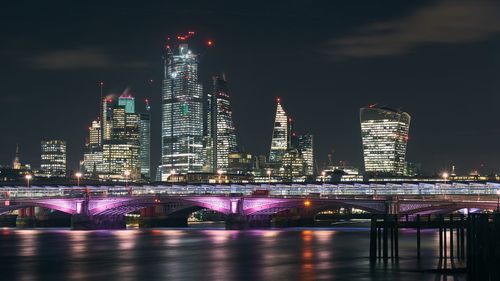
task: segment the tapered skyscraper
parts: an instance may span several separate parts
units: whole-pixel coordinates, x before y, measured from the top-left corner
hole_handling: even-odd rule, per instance
[[[238,148],[237,144],[236,133],[232,118],[232,112],[226,78],[224,74],[222,75],[213,76],[213,89],[211,95],[208,96],[210,100],[208,104],[209,108],[207,116],[207,125],[209,128],[209,135],[212,139],[212,153],[207,155],[212,158],[212,168],[213,172],[220,170],[226,171],[228,166],[228,154],[232,152],[236,152]]]
[[[162,111],[162,159],[161,164],[162,180],[166,180],[169,174],[174,173],[184,173],[201,171],[204,162],[203,137],[203,106],[202,87],[198,79],[198,59],[196,54],[192,53],[187,44],[182,43],[178,45],[177,50],[174,50],[167,46],[164,64],[164,73],[162,89],[163,94]]]
[[[281,104],[281,99],[277,97],[277,104],[276,113],[273,132],[270,151],[269,160],[270,163],[281,163],[282,158],[286,151],[290,146],[290,135],[291,133],[289,120]]]
[[[360,118],[364,160],[365,172],[379,174],[402,175],[405,173],[405,157],[410,121],[411,117],[408,113],[387,108],[381,108],[373,106],[360,108]]]

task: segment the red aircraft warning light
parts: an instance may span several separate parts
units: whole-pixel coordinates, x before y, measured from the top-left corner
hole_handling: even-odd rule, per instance
[[[212,47],[214,43],[213,40],[208,40],[207,42],[207,46],[211,47],[211,45]]]

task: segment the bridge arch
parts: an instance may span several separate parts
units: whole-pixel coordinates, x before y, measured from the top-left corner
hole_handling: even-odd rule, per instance
[[[0,215],[2,215],[10,212],[13,211],[25,208],[35,207],[39,207],[58,211],[72,215],[77,213],[76,208],[76,206],[71,206],[71,204],[64,203],[60,204],[55,203],[39,202],[34,201],[32,202],[25,202],[13,204],[9,206],[6,206],[0,207]]]
[[[435,203],[429,204],[430,203],[415,204],[415,205],[403,207],[399,214],[406,214],[410,215],[419,214],[448,214],[465,208],[487,210],[491,210],[496,208],[493,204],[489,203],[467,202],[457,202],[459,203],[451,202],[444,202],[439,204]]]
[[[274,214],[296,208],[306,208],[304,205],[305,200],[310,201],[310,213],[317,213],[329,209],[341,207],[348,208],[356,208],[371,213],[382,213],[386,210],[382,202],[375,204],[363,204],[363,202],[359,202],[343,200],[307,199],[286,199],[288,200],[270,198],[266,200],[265,197],[260,203],[256,202],[246,203],[251,200],[245,200],[246,207],[244,211],[245,215]]]
[[[228,199],[219,197],[173,197],[151,196],[151,197],[118,199],[114,200],[103,200],[100,202],[96,202],[89,207],[89,213],[92,215],[122,215],[141,210],[141,209],[157,205],[171,205],[171,210],[165,214],[167,215],[187,211],[186,209],[209,209],[228,215],[230,212],[230,204]]]

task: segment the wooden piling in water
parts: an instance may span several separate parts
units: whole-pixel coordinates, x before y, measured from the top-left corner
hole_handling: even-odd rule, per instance
[[[373,215],[371,219],[370,238],[370,261],[373,262],[376,260],[377,256],[377,220],[376,215]]]
[[[454,252],[453,235],[453,214],[450,214],[449,219],[449,237],[450,241],[449,242],[450,256],[450,260],[453,260],[454,256]]]
[[[399,222],[398,215],[395,215],[394,226],[395,245],[395,258],[398,259],[399,259]]]
[[[417,214],[416,219],[417,238],[417,258],[420,259],[421,257],[421,245],[420,234],[421,236],[420,229],[420,214]]]
[[[383,224],[383,256],[384,262],[387,262],[388,258],[388,236],[387,220],[387,215],[384,215]]]
[[[443,226],[439,225],[439,259],[442,259],[443,257],[443,234],[442,227]]]

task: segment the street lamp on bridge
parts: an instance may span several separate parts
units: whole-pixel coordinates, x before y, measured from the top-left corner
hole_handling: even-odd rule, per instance
[[[29,189],[30,185],[30,180],[32,179],[32,175],[31,174],[27,174],[26,173],[25,178],[27,182],[27,186]]]
[[[266,173],[267,173],[268,177],[268,181],[270,185],[271,182],[271,173],[272,173],[270,169],[268,169]]]
[[[448,183],[447,182],[447,178],[448,180],[449,174],[447,172],[443,172],[442,175],[442,176],[444,180],[444,184]]]
[[[82,177],[82,173],[81,172],[77,172],[76,174],[75,172],[75,176],[77,179],[77,185],[79,188],[80,182],[80,178]]]
[[[308,208],[309,207],[311,206],[311,201],[309,200],[305,200],[304,202],[304,206]]]

